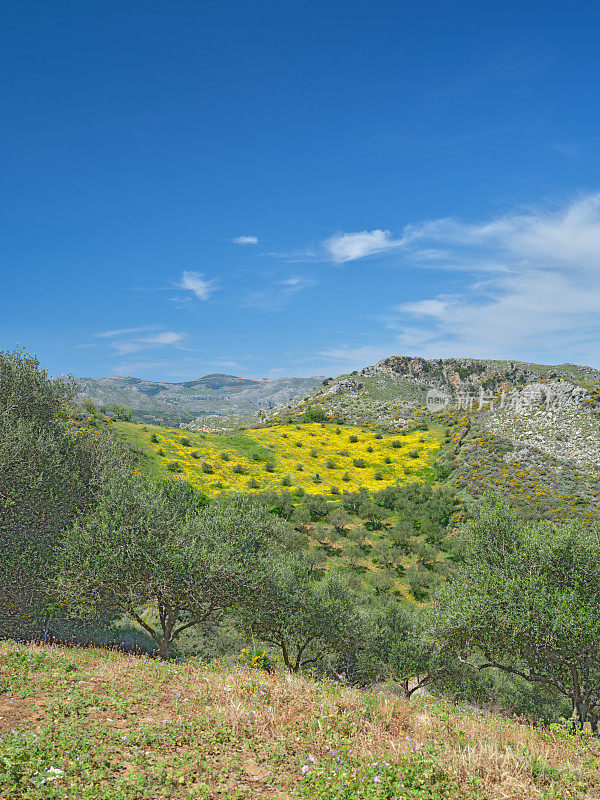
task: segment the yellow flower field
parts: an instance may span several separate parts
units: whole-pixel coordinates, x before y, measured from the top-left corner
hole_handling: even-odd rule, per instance
[[[432,462],[440,446],[439,438],[430,431],[419,431],[408,434],[377,434],[371,430],[352,426],[312,423],[279,425],[230,433],[205,434],[179,429],[121,423],[119,427],[130,438],[159,461],[162,472],[188,481],[210,497],[225,491],[292,490],[301,487],[306,493],[327,495],[356,490],[361,487],[375,491],[391,484],[431,481],[434,477]]]

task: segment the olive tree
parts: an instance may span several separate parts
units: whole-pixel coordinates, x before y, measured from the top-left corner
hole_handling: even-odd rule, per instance
[[[547,522],[521,523],[499,497],[488,496],[462,536],[463,563],[457,574],[439,593],[433,621],[437,638],[455,650],[461,660],[479,670],[496,668],[529,681],[551,687],[569,699],[572,706],[574,723],[580,726],[587,722],[596,730],[600,703],[600,538],[597,530],[590,530],[577,523],[558,526]]]
[[[194,507],[182,493],[174,494],[171,487],[132,475],[112,481],[93,513],[82,517],[64,533],[58,552],[59,572],[58,587],[63,597],[78,605],[81,611],[113,611],[128,614],[153,638],[162,659],[168,658],[175,640],[182,632],[237,604],[251,603],[260,592],[264,575],[280,542],[282,523],[249,498],[239,497],[202,508]],[[158,620],[155,624],[145,612],[151,608],[157,612]]]
[[[363,619],[364,634],[357,655],[356,673],[363,683],[381,679],[393,680],[401,685],[405,697],[410,698],[417,691],[451,674],[456,661],[449,652],[432,638],[418,612],[405,610],[396,600],[391,600],[370,611]]]
[[[315,579],[310,563],[301,557],[289,557],[273,565],[262,586],[260,602],[246,607],[241,617],[241,625],[256,638],[279,649],[284,663],[288,670],[295,673],[310,665],[318,665],[326,656],[341,653],[346,649],[354,634],[355,620],[352,597],[344,583],[333,577],[326,577],[320,580]]]

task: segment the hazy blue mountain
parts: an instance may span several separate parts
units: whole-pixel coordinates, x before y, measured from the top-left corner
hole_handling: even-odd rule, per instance
[[[109,376],[105,377],[83,377],[75,378],[78,399],[90,398],[99,405],[121,403],[131,407],[137,419],[171,422],[188,420],[203,414],[215,414],[248,413],[278,405],[304,395],[322,382],[323,376],[303,378],[285,377],[274,379],[248,379],[225,374],[210,374],[196,380],[176,383],[150,381],[132,377]]]

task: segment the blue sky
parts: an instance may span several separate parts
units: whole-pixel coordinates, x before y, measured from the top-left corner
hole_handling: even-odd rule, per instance
[[[3,2],[0,46],[2,126],[0,347],[25,346],[55,375],[130,375],[163,380],[189,380],[211,372],[270,377],[348,372],[392,354],[452,355],[600,365],[600,65],[598,50],[600,8],[596,3],[538,2],[281,2],[29,2]]]

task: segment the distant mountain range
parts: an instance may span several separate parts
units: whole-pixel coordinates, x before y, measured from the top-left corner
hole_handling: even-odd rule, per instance
[[[482,388],[493,391],[507,391],[540,381],[564,380],[579,385],[600,381],[600,372],[590,367],[571,364],[544,365],[508,360],[490,360],[461,358],[429,359],[407,356],[391,356],[358,372],[325,381],[323,375],[305,378],[285,377],[274,379],[248,379],[225,374],[210,374],[193,381],[175,383],[150,381],[132,377],[83,377],[75,379],[78,399],[90,398],[99,405],[124,404],[130,407],[138,421],[171,424],[187,423],[208,414],[227,415],[244,415],[286,404],[294,406],[302,397],[307,402],[332,395],[360,399],[361,412],[370,415],[380,401],[424,403],[427,389],[435,387],[448,391],[453,395],[461,391]]]
[[[250,413],[269,408],[305,395],[323,381],[323,376],[303,378],[285,377],[274,379],[247,379],[225,374],[210,374],[196,380],[177,383],[149,381],[137,378],[116,376],[75,378],[77,399],[89,398],[101,406],[119,403],[129,406],[134,412],[134,417],[141,421],[171,423],[190,420],[204,414],[235,414]]]

